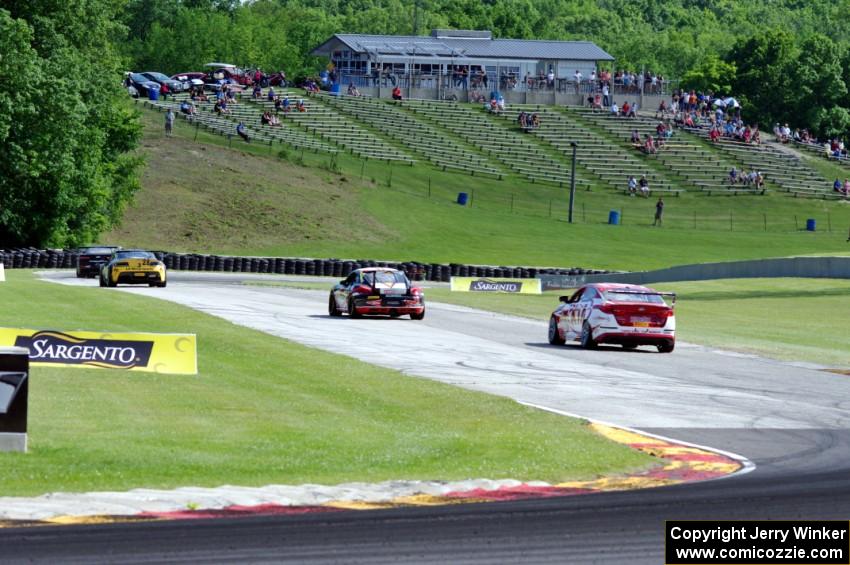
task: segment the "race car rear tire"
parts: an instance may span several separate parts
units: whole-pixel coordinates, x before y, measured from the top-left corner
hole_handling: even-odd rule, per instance
[[[100,276],[98,277],[99,281],[99,286],[102,287],[106,287],[106,284],[102,276]]]
[[[550,318],[548,334],[548,340],[550,344],[555,345],[562,345],[565,343],[565,339],[560,336],[557,325],[557,320],[555,316],[551,316]]]
[[[159,282],[157,286],[161,288],[166,288],[167,285],[167,281],[162,281],[160,284]]]
[[[113,281],[113,278],[111,270],[108,274],[107,282],[107,286],[110,287],[116,287],[117,283]]]
[[[411,320],[423,320],[425,316],[425,310],[423,309],[421,313],[411,313],[410,316]]]
[[[342,313],[339,309],[336,303],[333,293],[331,293],[329,297],[329,301],[328,310],[329,316],[338,317],[342,315]]]
[[[354,318],[360,318],[361,316],[362,315],[358,313],[356,309],[355,304],[353,299],[349,299],[348,304],[348,311],[349,317]]]
[[[582,327],[582,330],[580,340],[581,346],[585,349],[596,349],[597,343],[593,339],[592,335],[592,331],[589,324],[585,322]]]
[[[668,342],[658,345],[657,348],[659,353],[670,353],[674,350],[675,346],[675,342]]]

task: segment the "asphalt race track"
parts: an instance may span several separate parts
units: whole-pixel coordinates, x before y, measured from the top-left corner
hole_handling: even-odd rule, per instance
[[[850,378],[811,365],[785,363],[679,343],[673,355],[608,348],[592,351],[546,343],[546,323],[430,303],[425,321],[331,318],[326,315],[327,292],[232,284],[251,275],[209,275],[171,272],[169,289],[129,289],[179,302],[276,335],[422,376],[620,425],[632,427],[741,454],[757,465],[753,472],[718,481],[646,490],[528,501],[301,516],[17,529],[0,529],[0,561],[58,562],[293,562],[372,563],[427,562],[456,563],[547,562],[562,563],[662,563],[664,519],[850,519]],[[63,272],[47,276],[72,284],[93,284]],[[343,336],[368,333],[368,343]]]

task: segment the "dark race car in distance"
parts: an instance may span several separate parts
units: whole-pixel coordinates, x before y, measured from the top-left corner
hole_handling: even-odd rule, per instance
[[[599,344],[618,344],[627,349],[632,349],[640,345],[654,345],[660,353],[673,352],[675,344],[675,293],[659,292],[647,287],[629,284],[607,283],[595,283],[582,286],[570,297],[560,296],[561,303],[551,315],[548,334],[549,343],[561,345],[570,340],[578,340],[585,349],[593,349]],[[671,306],[665,302],[664,296],[672,297]]]
[[[125,80],[124,85],[132,96],[137,97],[147,97],[150,90],[155,89],[159,90],[160,84],[139,73],[127,73]]]
[[[121,248],[116,246],[90,246],[79,248],[78,251],[76,273],[76,277],[81,278],[92,278],[98,276],[102,267],[110,260],[114,252]]]
[[[412,285],[404,272],[389,268],[374,267],[358,269],[350,273],[347,278],[335,285],[330,292],[328,309],[330,316],[340,316],[346,311],[352,319],[367,315],[385,315],[393,317],[408,315],[414,320],[423,320],[425,313],[424,295],[421,288]]]

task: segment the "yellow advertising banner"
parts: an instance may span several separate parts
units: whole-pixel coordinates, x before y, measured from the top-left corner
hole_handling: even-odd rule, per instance
[[[28,348],[30,365],[118,369],[173,374],[197,374],[196,334],[119,333],[81,331],[64,331],[0,328],[0,346],[14,346]]]
[[[540,279],[518,279],[496,278],[472,277],[451,277],[451,290],[455,292],[483,292],[506,293],[531,294],[542,294],[541,282]]]

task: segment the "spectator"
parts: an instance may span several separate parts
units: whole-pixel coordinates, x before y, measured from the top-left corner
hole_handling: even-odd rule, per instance
[[[194,104],[191,100],[183,100],[180,105],[180,109],[181,113],[186,114],[189,121],[192,121],[193,117],[196,112],[196,108]]]
[[[631,175],[628,180],[628,191],[630,196],[636,196],[638,184],[637,181],[633,175]]]
[[[644,146],[644,152],[647,154],[657,154],[657,149],[653,137],[649,134],[648,134],[645,141]]]
[[[261,98],[262,96],[262,89],[259,82],[255,82],[253,86],[252,93],[252,98],[257,99]]]
[[[635,118],[637,117],[638,103],[636,102],[635,101],[626,113],[624,108],[624,114],[628,117]]]
[[[577,69],[574,74],[576,93],[580,92],[580,87],[583,77],[582,73]]]
[[[550,65],[549,70],[549,71],[546,78],[547,83],[547,87],[550,89],[554,88],[555,82],[555,74],[553,69]]]
[[[287,95],[285,95],[283,100],[282,103],[281,102],[284,113],[288,113],[291,109],[291,103]]]
[[[280,97],[276,97],[274,101],[274,108],[275,112],[279,112],[282,108],[282,101]]]
[[[521,129],[526,130],[528,126],[528,125],[527,121],[528,117],[525,111],[521,111],[519,115],[517,120],[519,125],[520,125]]]
[[[601,110],[603,109],[602,98],[600,94],[596,93],[593,98],[593,101],[591,107],[594,113],[596,113],[596,110]]]
[[[843,193],[843,183],[839,180],[841,179],[836,179],[834,183],[833,188],[835,192]]]
[[[352,80],[349,85],[348,88],[348,95],[351,96],[361,96],[358,89],[357,89]]]
[[[734,165],[730,171],[729,170],[729,175],[728,179],[730,184],[736,184],[738,181],[738,172]]]
[[[640,134],[637,129],[633,129],[630,140],[632,145],[638,148],[642,148],[642,142]]]
[[[402,101],[402,94],[401,89],[397,86],[395,86],[392,91],[392,99],[396,101]]]
[[[165,134],[168,138],[172,136],[174,120],[175,120],[175,115],[170,107],[166,112],[165,119]]]
[[[850,197],[850,179],[845,179],[844,184],[844,193],[845,197]]]
[[[645,174],[643,174],[639,182],[639,188],[641,195],[648,198],[650,195],[650,190],[648,181]]]
[[[304,99],[299,99],[296,104],[296,109],[298,112],[302,112],[302,113],[307,111],[307,109],[303,100]]]
[[[261,117],[261,124],[264,125],[270,125],[271,121],[271,113],[267,110],[268,111],[264,111]]]
[[[664,119],[665,118],[668,111],[668,107],[666,101],[662,100],[659,105],[658,109],[656,113],[656,118]]]
[[[628,115],[631,110],[631,106],[627,100],[623,105],[622,110],[622,114],[624,117]]]
[[[715,126],[711,129],[709,133],[709,140],[715,143],[719,142],[720,134],[719,128]]]
[[[619,109],[616,103],[617,102],[615,102],[611,104],[611,115],[615,117],[619,115]]]
[[[263,75],[263,74],[260,69],[256,69],[253,76],[253,82],[255,86],[255,87],[260,85],[262,81]]]
[[[656,204],[656,208],[653,226],[662,226],[662,219],[664,207],[664,203],[662,197],[659,198]]]
[[[226,100],[230,103],[236,104],[237,102],[234,90],[228,88],[225,94]]]
[[[604,83],[602,88],[603,106],[607,108],[610,104],[609,87],[607,83]]]
[[[240,121],[236,127],[236,131],[239,136],[246,142],[250,142],[250,138],[246,130],[244,123]]]
[[[170,91],[166,83],[162,83],[160,87],[160,95],[163,100],[166,100],[168,95]]]

